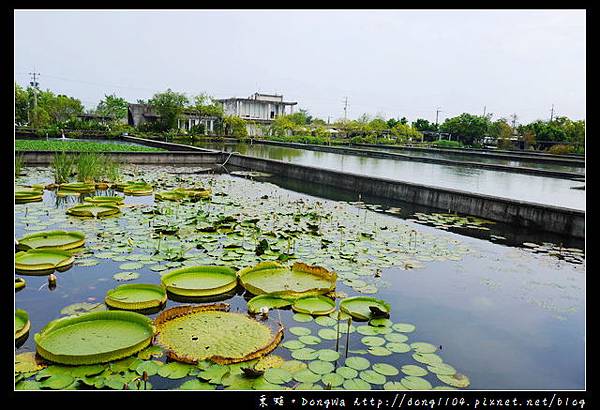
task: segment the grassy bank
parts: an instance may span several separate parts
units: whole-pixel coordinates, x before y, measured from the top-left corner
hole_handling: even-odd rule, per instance
[[[15,150],[20,151],[66,151],[89,152],[136,152],[159,151],[164,151],[163,149],[136,145],[131,145],[112,143],[89,142],[73,141],[57,141],[35,140],[15,140]]]

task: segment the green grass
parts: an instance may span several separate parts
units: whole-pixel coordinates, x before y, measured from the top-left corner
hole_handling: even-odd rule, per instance
[[[60,184],[69,182],[69,178],[73,172],[74,164],[74,159],[70,156],[63,152],[55,154],[53,159],[52,164],[54,179],[56,184]]]
[[[136,145],[130,145],[111,143],[68,141],[25,140],[15,140],[15,147],[16,151],[65,151],[88,152],[114,152],[118,151],[125,152],[145,152],[164,151],[163,149]]]
[[[16,155],[15,158],[15,177],[17,177],[21,174],[24,163],[23,156],[21,155]]]

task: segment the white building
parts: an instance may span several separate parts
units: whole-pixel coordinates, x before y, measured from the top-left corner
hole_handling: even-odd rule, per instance
[[[224,114],[236,116],[248,121],[247,128],[248,134],[253,136],[262,134],[260,125],[269,125],[277,116],[284,115],[293,114],[294,106],[298,104],[297,102],[287,102],[283,100],[283,95],[277,95],[255,93],[247,98],[236,98],[238,97],[216,100],[223,104]]]

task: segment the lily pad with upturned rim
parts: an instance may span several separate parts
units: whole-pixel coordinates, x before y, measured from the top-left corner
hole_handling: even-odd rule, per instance
[[[178,269],[168,272],[162,276],[161,281],[169,293],[181,296],[198,297],[219,295],[233,290],[237,285],[237,278],[235,270],[226,266],[192,266]]]
[[[122,205],[124,200],[124,197],[118,196],[94,196],[90,197],[85,197],[83,201],[95,204],[107,204]]]
[[[25,310],[19,309],[15,309],[15,340],[17,341],[27,335],[29,331],[31,325],[28,314]]]
[[[54,249],[29,249],[31,250],[17,252],[15,255],[15,271],[20,274],[43,275],[51,273],[56,269],[61,271],[70,268],[74,262],[74,258],[72,254],[66,251]]]
[[[319,296],[311,296],[302,298],[295,300],[292,305],[292,309],[298,312],[313,315],[327,315],[332,312],[336,309],[335,301],[327,297],[318,295]]]
[[[147,284],[124,284],[110,290],[106,293],[105,300],[106,305],[114,308],[126,310],[141,310],[155,308],[163,305],[167,300],[166,290],[161,285]]]
[[[67,214],[80,217],[92,217],[96,218],[109,216],[117,214],[120,212],[120,208],[118,206],[111,204],[78,204],[66,210]]]
[[[53,231],[47,231],[39,232],[27,235],[17,240],[18,242],[17,249],[25,251],[32,249],[55,249],[66,250],[78,248],[84,245],[85,241],[85,236],[83,233],[75,231],[68,231],[57,230]]]
[[[53,362],[70,365],[95,364],[109,362],[130,356],[150,345],[154,332],[154,328],[150,319],[138,313],[122,311],[100,311],[102,312],[87,313],[74,317],[68,317],[55,320],[46,325],[40,332],[35,335],[36,350],[41,357]]]
[[[24,279],[20,278],[15,278],[15,291],[18,291],[22,289],[26,286],[26,282]]]
[[[344,299],[340,302],[340,309],[341,311],[350,315],[355,319],[362,320],[368,320],[374,317],[370,307],[374,307],[389,314],[391,307],[388,303],[380,299],[362,296],[357,296]]]

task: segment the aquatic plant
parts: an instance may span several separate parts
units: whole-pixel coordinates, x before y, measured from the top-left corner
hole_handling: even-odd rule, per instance
[[[54,175],[54,182],[57,184],[62,184],[68,182],[70,177],[73,173],[74,167],[74,160],[72,156],[63,152],[61,152],[54,155],[51,165],[53,169]]]
[[[26,235],[18,239],[17,250],[42,249],[47,249],[51,248],[56,249],[66,250],[78,248],[84,245],[85,241],[85,236],[83,233],[75,231],[68,231],[57,230],[53,231],[44,231]]]
[[[160,307],[166,303],[167,299],[167,295],[165,290],[161,285],[145,284],[124,284],[110,290],[106,293],[105,300],[105,304],[113,308],[128,310],[142,310]]]
[[[195,297],[212,296],[228,292],[234,289],[237,285],[237,280],[236,271],[230,267],[222,266],[194,266],[173,270],[163,275],[161,279],[162,283],[170,293],[181,296]]]
[[[31,250],[17,252],[15,255],[15,271],[20,274],[43,275],[51,273],[55,270],[65,270],[71,267],[74,261],[72,254],[67,251],[55,249],[29,249]]]
[[[24,160],[23,155],[16,155],[15,158],[15,177],[19,177],[21,174],[23,168],[24,162]]]

